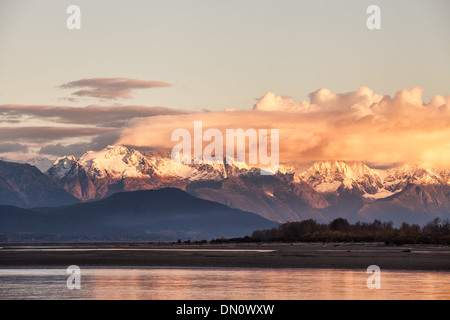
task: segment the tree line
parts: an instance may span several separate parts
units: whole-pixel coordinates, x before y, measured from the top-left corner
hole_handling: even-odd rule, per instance
[[[346,219],[338,218],[327,224],[319,223],[311,219],[298,222],[290,222],[281,224],[276,228],[265,230],[258,230],[254,231],[251,237],[253,242],[384,242],[388,244],[450,244],[450,224],[448,219],[442,221],[438,218],[422,226],[415,224],[402,223],[401,227],[395,228],[392,222],[383,222],[376,220],[370,223],[357,222],[351,225]]]

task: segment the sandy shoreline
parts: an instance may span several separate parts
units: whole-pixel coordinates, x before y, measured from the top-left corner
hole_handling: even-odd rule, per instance
[[[403,246],[387,246],[383,244],[346,244],[342,243],[286,244],[213,244],[195,245],[161,244],[125,243],[95,244],[36,244],[32,245],[16,244],[6,244],[0,245],[0,267],[44,267],[76,265],[80,266],[126,267],[200,267],[251,268],[317,268],[340,269],[365,269],[371,265],[377,265],[382,269],[401,270],[450,271],[450,246],[407,245]]]

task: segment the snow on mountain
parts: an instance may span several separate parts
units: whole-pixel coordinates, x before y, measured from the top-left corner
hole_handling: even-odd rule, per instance
[[[101,151],[90,151],[86,153],[78,160],[72,156],[68,156],[57,159],[46,174],[58,180],[64,187],[68,191],[81,200],[89,200],[93,198],[101,198],[117,192],[124,191],[146,190],[164,187],[175,187],[184,189],[187,184],[194,181],[219,181],[228,177],[250,172],[244,168],[232,165],[218,163],[196,164],[184,164],[179,161],[172,161],[169,154],[164,155],[157,152],[141,152],[122,146],[109,146]]]
[[[450,219],[450,186],[442,184],[410,184],[393,196],[386,198],[381,201],[372,201],[365,204],[360,208],[354,218],[354,220],[358,220],[373,221],[373,219],[378,219],[382,221],[391,221],[398,225],[404,222],[422,224],[428,222],[437,217],[441,219]]]
[[[44,206],[48,207],[75,204],[79,201],[76,198],[61,187],[55,180],[44,174],[34,166],[13,162],[0,161],[0,205],[10,205],[23,208],[40,207]]]
[[[448,185],[450,185],[450,170],[436,170],[436,172],[441,178],[442,183],[444,183]]]
[[[73,156],[63,156],[65,157],[61,157],[54,161],[53,165],[47,170],[47,173],[54,178],[58,179],[62,179],[66,177],[73,168],[76,165],[77,161],[75,157]]]
[[[363,195],[364,198],[371,199],[373,200],[386,198],[391,196],[394,195],[399,192],[392,192],[385,189],[379,189],[375,194],[371,194],[367,193]]]
[[[238,163],[210,163],[196,164],[192,162],[184,165],[181,158],[174,162],[168,154],[162,154],[154,151],[148,152],[141,152],[122,146],[109,146],[101,151],[89,151],[78,160],[72,156],[68,156],[57,159],[49,170],[47,174],[62,182],[68,191],[75,188],[75,193],[84,198],[94,195],[101,197],[116,190],[105,186],[120,184],[119,189],[124,190],[135,190],[148,189],[167,186],[172,186],[184,188],[187,184],[199,181],[222,181],[228,178],[243,175],[258,175],[259,169]],[[427,169],[418,165],[410,165],[406,164],[399,167],[386,170],[373,169],[362,162],[356,161],[320,161],[312,163],[287,163],[280,165],[279,174],[289,177],[288,180],[297,183],[305,183],[321,194],[339,194],[346,190],[372,201],[392,196],[403,190],[410,185],[444,184],[449,186],[450,178],[450,172]],[[83,186],[88,187],[90,192],[83,192]]]
[[[123,146],[108,146],[107,148],[97,152],[90,151],[83,155],[78,162],[86,171],[91,178],[110,178],[115,180],[119,180],[125,178],[142,178],[150,176],[153,172],[151,165],[145,157],[138,151],[129,149]]]
[[[361,162],[353,161],[321,161],[315,163],[308,169],[299,175],[299,179],[303,180],[309,184],[317,191],[321,193],[332,193],[342,189],[350,190],[355,189],[362,191],[364,198],[375,200],[389,197],[403,190],[410,185],[428,185],[439,184],[450,185],[450,172],[430,169],[424,167],[416,164],[405,164],[401,166],[385,170],[373,169]]]
[[[293,176],[294,182],[298,183],[303,181],[302,174],[306,172],[309,168],[310,169],[313,164],[314,163],[308,162],[287,162],[289,163],[284,163],[280,164],[279,169],[280,173]]]
[[[36,157],[23,161],[20,162],[32,165],[36,167],[43,173],[44,173],[51,167],[54,162],[54,161],[47,158],[40,157]]]
[[[85,169],[80,164],[74,156],[67,156],[56,159],[52,167],[45,173],[48,175],[56,179],[64,188],[67,191],[79,199],[84,201],[98,198],[99,196],[98,188],[94,185],[93,181],[89,178]],[[101,183],[100,180],[93,180],[96,182]]]
[[[350,189],[358,189],[365,193],[373,194],[383,187],[381,179],[377,171],[369,168],[368,166],[361,162],[353,161],[348,162],[344,161],[320,161],[314,163],[311,167],[298,177],[312,186],[317,192],[324,193],[336,192],[339,188]]]
[[[110,146],[100,151],[90,151],[84,154],[78,161],[72,156],[59,158],[52,166],[50,175],[56,178],[61,179],[67,175],[75,161],[86,171],[89,177],[93,179],[106,179],[119,180],[128,178],[137,179],[147,178],[151,177],[155,174],[162,177],[170,177],[194,181],[201,180],[218,180],[223,179],[230,175],[235,175],[248,172],[249,167],[237,164],[228,165],[221,163],[187,164],[182,163],[181,158],[174,162],[169,155],[163,155],[156,152],[150,152],[144,153],[122,146]]]
[[[339,190],[358,190],[362,192],[362,196],[369,200],[374,200],[388,198],[404,190],[411,185],[450,185],[450,171],[437,170],[431,169],[415,164],[405,164],[401,166],[385,170],[373,169],[361,162],[351,161],[322,161],[314,163],[309,169],[300,174],[296,173],[297,179],[300,179],[311,185],[314,189],[320,193],[339,193]]]
[[[284,222],[312,218],[319,221],[341,217],[350,219],[384,217],[386,212],[397,213],[396,220],[405,219],[410,214],[417,215],[417,221],[433,216],[446,216],[450,207],[450,171],[441,171],[408,164],[388,169],[373,169],[362,162],[354,161],[319,161],[312,163],[293,162],[280,164],[278,173],[273,176],[263,176],[258,168],[240,163],[212,163],[194,164],[192,160],[185,164],[180,161],[173,161],[170,154],[164,154],[154,151],[141,152],[124,146],[109,146],[103,150],[86,152],[79,160],[72,156],[68,156],[57,159],[46,173],[52,177],[71,194],[82,201],[101,199],[122,191],[147,190],[172,187],[185,190],[197,197],[221,203],[234,208],[257,213],[274,221]]]
[[[198,164],[184,164],[183,161],[190,160],[192,159],[184,159],[181,155],[177,155],[174,162],[169,155],[162,155],[153,153],[148,158],[149,161],[155,169],[158,174],[162,176],[167,176],[194,181],[199,180],[219,180],[225,178],[227,175],[227,171],[225,165],[216,163]]]
[[[386,190],[394,192],[400,190],[404,189],[407,185],[414,184],[424,185],[435,184],[448,184],[448,179],[444,176],[445,172],[440,173],[436,170],[428,169],[416,164],[412,165],[408,164],[405,164],[399,167],[391,169],[387,171],[387,175],[383,182],[385,186]]]
[[[36,167],[43,173],[44,173],[53,165],[54,161],[47,158],[41,157],[36,157],[24,160],[14,160],[3,157],[0,157],[0,160],[3,161],[10,162],[14,162],[24,164],[28,164]]]

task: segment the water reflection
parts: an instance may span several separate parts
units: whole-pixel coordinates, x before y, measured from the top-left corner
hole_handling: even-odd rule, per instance
[[[274,299],[279,300],[326,299],[450,299],[450,272],[382,271],[381,290],[368,290],[366,284],[368,274],[363,270],[295,269],[259,269],[191,268],[187,269],[171,268],[82,268],[81,290],[68,290],[66,286],[67,275],[65,268],[31,269],[5,269],[0,269],[0,299],[146,299],[157,300],[161,299],[226,300],[230,299],[245,300],[255,299],[260,300]]]

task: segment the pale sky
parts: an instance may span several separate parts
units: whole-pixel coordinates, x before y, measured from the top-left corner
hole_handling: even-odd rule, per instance
[[[70,153],[77,155],[115,142],[134,119],[161,115],[177,124],[189,112],[211,111],[221,117],[220,111],[227,109],[251,111],[255,104],[285,112],[287,104],[297,111],[302,100],[322,108],[340,94],[339,106],[346,110],[351,106],[346,101],[358,101],[366,115],[380,116],[388,107],[371,110],[366,98],[373,95],[377,104],[385,94],[394,97],[399,92],[406,89],[393,104],[384,98],[384,105],[394,108],[405,105],[413,95],[414,105],[420,107],[430,104],[437,113],[450,119],[440,106],[449,105],[450,87],[450,1],[446,0],[221,0],[166,0],[162,1],[76,0],[0,0],[0,155],[9,158],[28,158],[35,155],[53,157]],[[81,7],[81,30],[70,30],[66,27],[67,7],[73,3]],[[366,27],[367,7],[374,4],[381,8],[381,30],[370,30]],[[442,142],[448,140],[443,136],[427,154],[433,158]],[[327,153],[310,153],[321,156],[340,157],[327,149]],[[323,87],[330,91],[310,95]],[[327,101],[314,101],[310,98],[326,97]],[[411,157],[406,151],[397,158]],[[352,157],[355,148],[345,156]],[[427,126],[427,133],[436,131]],[[402,111],[409,115],[409,108]]]
[[[171,83],[172,87],[137,91],[133,99],[122,100],[115,103],[202,110],[220,110],[230,107],[241,109],[251,108],[257,99],[269,91],[302,100],[318,88],[327,88],[335,92],[346,93],[365,85],[378,93],[391,95],[399,90],[416,86],[424,88],[424,97],[450,94],[450,2],[446,0],[399,0],[393,1],[337,0],[226,0],[119,1],[1,0],[0,5],[0,104],[40,104],[85,106],[99,103],[95,99],[72,103],[59,99],[70,96],[71,90],[56,88],[67,82],[88,78],[122,77]],[[366,8],[371,4],[380,5],[382,12],[382,28],[379,32],[366,29]],[[72,3],[81,7],[82,30],[67,30],[66,25],[66,9]]]

